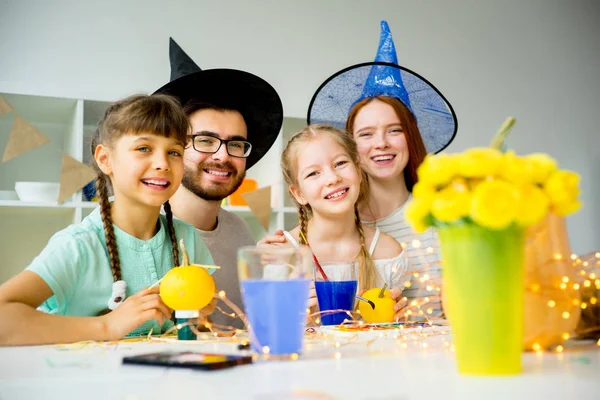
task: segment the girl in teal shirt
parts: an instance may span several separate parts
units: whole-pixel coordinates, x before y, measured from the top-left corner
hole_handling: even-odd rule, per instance
[[[92,153],[98,175],[96,182],[99,207],[79,224],[72,225],[54,235],[43,250],[22,273],[0,286],[0,344],[18,345],[72,342],[86,340],[115,340],[131,335],[163,332],[173,326],[170,318],[172,311],[162,301],[158,293],[158,287],[148,288],[164,276],[169,269],[181,262],[177,244],[180,239],[184,240],[192,263],[211,265],[213,261],[205,244],[191,225],[173,219],[168,200],[177,190],[183,175],[183,154],[189,132],[189,123],[178,102],[166,95],[136,95],[117,102],[109,107],[92,140]],[[109,202],[109,189],[113,190],[114,201]],[[159,213],[164,205],[165,216]]]

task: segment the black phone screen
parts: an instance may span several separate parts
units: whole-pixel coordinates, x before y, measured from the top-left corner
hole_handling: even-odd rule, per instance
[[[125,357],[123,359],[123,364],[147,365],[173,367],[189,368],[207,370],[212,370],[225,368],[252,363],[252,356],[227,355],[192,352],[161,352]]]

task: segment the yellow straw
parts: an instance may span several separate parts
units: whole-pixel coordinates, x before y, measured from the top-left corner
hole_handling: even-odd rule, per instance
[[[308,245],[308,242],[301,230],[300,229],[299,233],[306,245],[307,243]]]

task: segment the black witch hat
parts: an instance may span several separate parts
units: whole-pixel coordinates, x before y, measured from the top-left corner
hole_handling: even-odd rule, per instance
[[[280,131],[283,120],[283,106],[278,94],[270,84],[261,78],[245,71],[230,69],[216,69],[202,70],[181,48],[171,37],[169,51],[171,67],[170,82],[159,89],[154,93],[165,93],[176,97],[183,107],[191,101],[207,103],[219,108],[235,110],[241,113],[246,123],[248,132],[248,140],[252,145],[252,150],[246,162],[246,169],[250,168],[264,156],[274,143]]]

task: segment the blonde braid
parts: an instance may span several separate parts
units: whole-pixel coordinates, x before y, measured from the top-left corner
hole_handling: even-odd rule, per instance
[[[305,206],[298,204],[299,223],[300,227],[300,231],[303,235],[299,235],[301,244],[307,245],[307,244],[304,239],[305,237],[307,240],[307,222],[308,218],[307,213]]]
[[[375,265],[371,256],[368,251],[366,246],[363,227],[359,216],[358,205],[355,203],[355,222],[360,237],[361,249],[358,256],[359,268],[359,280],[360,286],[359,290],[367,290],[373,288],[375,284]]]

